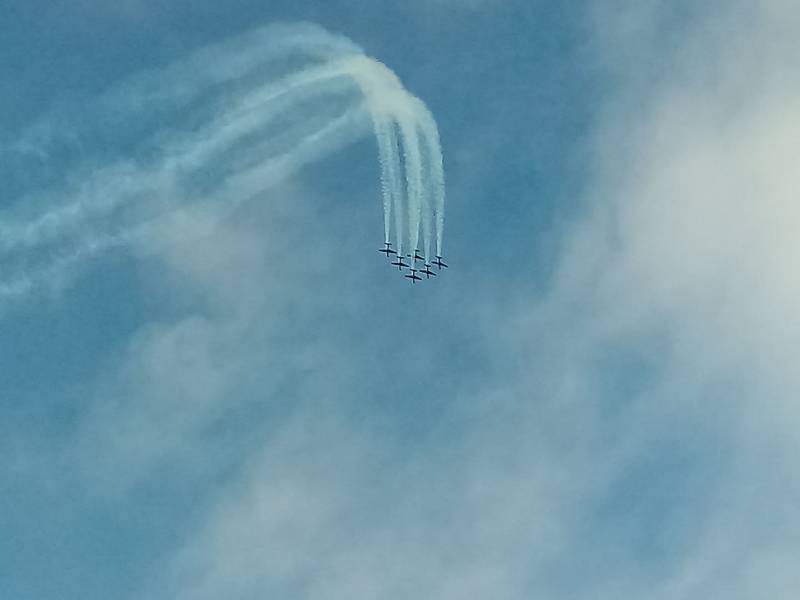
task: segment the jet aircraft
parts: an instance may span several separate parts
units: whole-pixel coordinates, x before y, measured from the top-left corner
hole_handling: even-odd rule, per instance
[[[422,278],[416,275],[416,269],[412,268],[410,274],[405,275],[405,277],[411,280],[412,280],[412,284],[417,282],[415,281],[422,281]]]
[[[442,261],[442,257],[437,255],[436,260],[432,261],[432,264],[437,266],[440,271],[442,267],[447,268],[449,266]]]
[[[429,269],[432,265],[426,263],[425,265],[425,269],[421,270],[420,272],[425,274],[427,279],[428,279],[432,276],[436,276],[437,274]]]
[[[418,249],[415,249],[414,252],[413,260],[416,262],[417,261],[423,261],[424,263],[424,257],[419,255],[419,253]]]
[[[385,242],[385,248],[381,249],[378,250],[378,252],[384,253],[388,258],[390,254],[396,254],[396,251],[390,249],[391,243],[389,242]]]
[[[390,263],[393,265],[398,266],[398,270],[401,270],[406,267],[409,267],[409,265],[403,262],[403,257],[399,256],[398,255],[397,259],[398,260]]]

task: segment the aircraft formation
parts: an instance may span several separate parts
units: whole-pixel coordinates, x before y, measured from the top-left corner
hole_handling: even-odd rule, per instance
[[[384,253],[389,260],[393,259],[390,264],[398,267],[398,271],[408,268],[409,272],[403,276],[410,280],[412,284],[424,279],[419,275],[424,275],[426,279],[437,276],[437,272],[431,270],[431,267],[436,266],[439,272],[443,268],[448,268],[447,264],[443,262],[442,257],[437,255],[435,260],[428,262],[424,256],[420,255],[418,250],[415,249],[413,254],[399,255],[397,251],[393,250],[390,242],[384,242],[384,248],[378,250],[378,252]],[[424,268],[419,269],[417,262],[422,262]]]

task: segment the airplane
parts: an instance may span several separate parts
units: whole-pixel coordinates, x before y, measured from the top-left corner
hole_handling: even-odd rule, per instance
[[[442,257],[437,255],[436,258],[438,260],[432,261],[432,264],[438,266],[438,267],[440,271],[442,267],[448,268],[448,265],[446,264],[442,261]]]
[[[396,254],[396,251],[390,249],[391,243],[389,242],[385,242],[385,248],[377,250],[379,251],[378,252],[384,253],[388,258],[390,254]]]
[[[423,261],[425,260],[423,256],[420,256],[418,252],[419,252],[418,249],[415,249],[413,258],[415,262],[416,261]]]
[[[411,273],[404,276],[409,279],[412,280],[412,284],[417,282],[415,281],[422,281],[422,278],[416,275],[416,269],[411,269]]]
[[[391,263],[393,265],[394,265],[398,266],[398,270],[402,270],[402,268],[407,267],[409,267],[409,265],[403,262],[403,257],[399,256],[398,255],[398,260]]]
[[[432,276],[436,276],[437,274],[429,269],[432,265],[426,263],[425,265],[425,269],[420,271],[422,273],[426,274],[426,278],[428,279]]]

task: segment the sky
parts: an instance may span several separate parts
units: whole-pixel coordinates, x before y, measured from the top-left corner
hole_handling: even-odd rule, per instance
[[[17,599],[494,598],[501,600],[794,598],[800,586],[800,378],[799,209],[794,181],[800,124],[800,7],[788,0],[758,2],[467,0],[119,1],[12,2],[0,24],[0,266],[0,597]],[[385,265],[377,145],[368,131],[277,177],[251,180],[224,177],[239,163],[226,156],[181,181],[141,175],[136,165],[160,165],[174,144],[199,144],[213,115],[172,104],[168,92],[221,71],[213,50],[275,27],[310,27],[308,22],[353,42],[394,71],[409,92],[423,100],[439,124],[447,186],[444,251],[450,269],[414,287]],[[124,199],[113,219],[94,215],[63,231],[43,220],[41,244],[8,242],[19,224],[90,197],[98,201]],[[128,222],[153,224],[148,234],[58,262],[90,235],[115,235]],[[241,93],[235,81],[214,89],[221,107]],[[305,108],[309,128],[333,106],[320,101]],[[257,144],[240,159],[256,164],[269,158]],[[159,208],[182,205],[171,218]]]

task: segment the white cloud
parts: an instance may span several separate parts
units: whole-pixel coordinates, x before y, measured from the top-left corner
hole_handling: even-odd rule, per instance
[[[748,20],[742,11],[711,15],[681,36],[687,47],[667,56],[652,35],[634,35],[627,53],[608,53],[622,75],[649,63],[648,52],[659,52],[658,64],[670,66],[654,88],[635,74],[625,78],[599,123],[594,186],[601,200],[568,237],[554,291],[501,323],[487,323],[487,355],[508,364],[450,408],[444,423],[459,432],[455,441],[432,448],[396,448],[347,418],[305,413],[259,450],[237,485],[222,493],[205,526],[188,540],[160,585],[188,598],[257,597],[293,590],[310,598],[366,597],[507,598],[539,597],[664,598],[791,598],[798,583],[789,566],[799,561],[797,485],[789,482],[797,467],[797,355],[800,312],[794,258],[800,256],[793,162],[800,89],[785,71],[795,42],[785,37],[786,15],[776,19],[774,2]],[[606,381],[606,362],[617,357],[649,369],[636,392],[614,388],[626,381]],[[625,27],[642,32],[664,23],[646,10]],[[708,34],[708,23],[731,36]]]
[[[721,438],[728,451],[725,470],[696,502],[709,502],[692,548],[676,559],[677,571],[661,583],[644,580],[639,591],[653,597],[790,598],[797,583],[784,566],[800,559],[800,545],[795,543],[800,526],[795,478],[800,447],[800,376],[795,366],[800,358],[800,280],[795,274],[800,248],[800,204],[797,199],[795,160],[800,139],[800,80],[791,64],[799,49],[800,12],[792,3],[767,2],[757,8],[744,2],[701,16],[679,32],[665,33],[662,5],[646,5],[634,21],[626,20],[622,31],[637,33],[618,38],[613,16],[602,21],[601,47],[621,88],[608,107],[596,141],[595,210],[568,241],[569,254],[561,269],[560,291],[550,301],[558,306],[584,291],[596,315],[587,322],[603,340],[661,330],[670,350],[661,367],[659,390],[648,393],[644,403],[651,415],[644,421],[632,420],[633,427],[663,428],[663,417],[653,420],[655,402],[664,403],[657,410],[681,414],[681,427],[700,422],[709,444]],[[655,68],[644,77],[638,71]]]
[[[800,279],[795,277],[800,219],[793,181],[800,87],[789,67],[796,53],[796,9],[774,1],[751,13],[740,9],[712,15],[680,35],[681,49],[665,53],[659,37],[663,21],[651,3],[622,25],[632,37],[608,35],[620,23],[614,15],[605,19],[598,46],[620,85],[599,120],[592,188],[598,195],[591,213],[570,231],[554,288],[545,298],[525,300],[511,316],[488,313],[485,322],[463,322],[464,330],[484,330],[492,377],[448,401],[433,443],[392,437],[348,409],[365,359],[363,348],[338,349],[313,332],[287,342],[281,324],[303,306],[295,323],[336,319],[327,292],[335,275],[332,241],[299,214],[310,209],[279,194],[256,220],[249,215],[212,225],[192,218],[157,247],[155,256],[169,266],[153,284],[196,302],[180,319],[147,326],[135,336],[115,373],[104,380],[97,410],[83,425],[79,452],[92,485],[125,488],[167,460],[189,470],[213,469],[228,449],[210,444],[206,434],[234,408],[256,399],[275,406],[288,388],[299,406],[275,420],[243,450],[247,463],[214,493],[205,521],[155,577],[147,597],[220,598],[302,597],[567,598],[792,598],[799,583],[792,567],[800,559],[797,473],[800,315]],[[664,68],[655,79],[637,73],[655,63]],[[336,296],[345,308],[358,301]],[[608,363],[629,360],[628,370]],[[315,240],[298,249],[295,239]]]
[[[349,308],[345,298],[332,306],[325,293],[335,275],[333,246],[335,239],[321,231],[306,192],[290,187],[273,188],[244,210],[221,221],[209,215],[181,213],[136,250],[142,260],[141,280],[148,292],[162,296],[168,309],[160,321],[145,322],[121,351],[113,369],[100,375],[89,411],[69,443],[63,461],[79,467],[81,485],[98,494],[124,494],[161,467],[178,465],[187,472],[213,471],[228,460],[236,460],[241,448],[213,452],[215,433],[253,410],[263,418],[283,402],[292,403],[320,391],[320,379],[332,382],[348,373],[350,366],[311,319],[326,314],[332,321],[338,312]],[[292,397],[282,400],[279,392],[299,373],[314,373],[301,382],[293,384]],[[315,243],[299,246],[295,241],[308,235]],[[246,423],[239,423],[243,436],[249,435]],[[316,289],[319,294],[305,294],[307,289]]]
[[[800,80],[790,66],[791,58],[800,47],[786,28],[788,22],[799,26],[797,11],[788,11],[784,3],[770,2],[754,15],[745,8],[707,18],[713,27],[701,22],[687,45],[690,51],[679,50],[663,82],[642,98],[648,109],[639,115],[617,115],[599,143],[605,170],[599,186],[613,201],[615,242],[609,249],[611,293],[621,292],[615,286],[626,286],[625,297],[614,299],[636,310],[637,305],[670,318],[682,349],[706,363],[730,370],[745,364],[761,385],[799,385],[789,364],[794,363],[800,331],[800,281],[792,276],[800,243],[795,233],[800,225],[800,204],[796,200],[794,164],[798,135]]]

